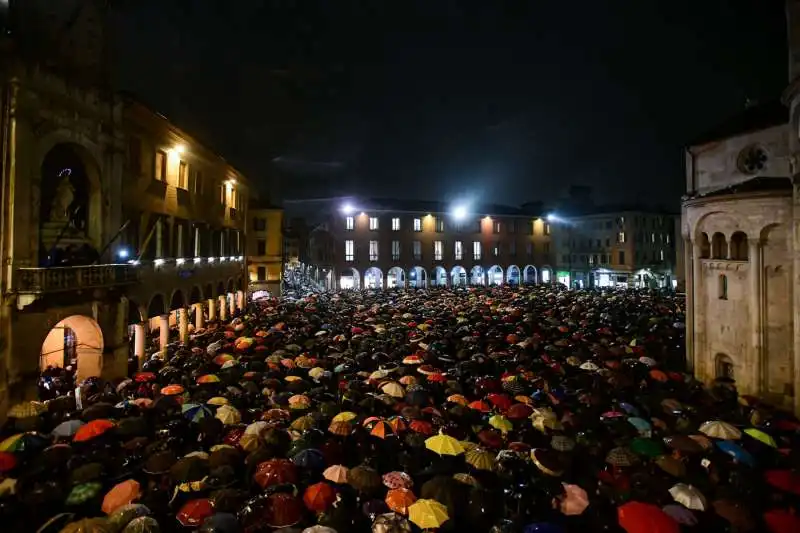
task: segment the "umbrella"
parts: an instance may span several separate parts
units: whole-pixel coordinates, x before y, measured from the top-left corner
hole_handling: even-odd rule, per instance
[[[477,448],[476,449],[470,450],[465,453],[465,461],[474,468],[480,470],[492,471],[495,467],[495,455],[485,449]]]
[[[797,495],[800,495],[800,474],[786,470],[768,470],[764,475],[766,481],[772,486],[786,492]]]
[[[90,482],[75,486],[72,490],[67,498],[66,503],[68,505],[80,505],[88,501],[97,496],[102,488],[102,484],[98,482]]]
[[[323,471],[323,477],[326,479],[335,483],[342,484],[347,483],[348,474],[348,470],[345,466],[339,465],[334,465],[327,468]]]
[[[352,433],[353,429],[349,422],[343,421],[335,421],[330,424],[328,428],[329,432],[335,435],[342,436],[347,436]]]
[[[385,502],[389,508],[393,511],[403,515],[408,515],[408,508],[418,500],[411,490],[404,488],[395,488],[389,490],[386,495]]]
[[[643,418],[635,417],[630,417],[627,421],[636,428],[640,436],[645,437],[650,437],[652,433],[652,427],[650,423]]]
[[[388,422],[380,420],[375,423],[370,430],[370,435],[383,439],[387,438],[386,437],[395,434],[391,426]]]
[[[198,527],[206,518],[211,516],[214,512],[213,504],[210,499],[203,498],[188,501],[179,510],[176,517],[179,523],[186,527]]]
[[[405,395],[405,391],[401,385],[395,382],[389,382],[381,385],[380,389],[383,393],[395,398],[403,398]]]
[[[144,383],[148,382],[155,381],[157,378],[156,374],[152,372],[138,372],[134,377],[134,381],[140,383]]]
[[[241,413],[237,409],[232,406],[225,404],[227,405],[221,405],[217,410],[215,417],[219,420],[226,425],[230,425],[239,424],[241,421]]]
[[[11,436],[0,442],[0,451],[17,453],[33,451],[44,448],[47,444],[47,440],[42,436],[34,432],[27,432]]]
[[[140,484],[136,481],[131,479],[122,482],[114,486],[105,496],[102,503],[102,511],[107,514],[111,514],[121,507],[132,503],[141,497]]]
[[[679,525],[674,520],[655,505],[643,503],[635,501],[631,501],[622,505],[618,508],[618,521],[620,526],[628,533],[680,533]]]
[[[13,453],[9,452],[0,452],[0,473],[4,473],[8,472],[14,468],[17,464],[17,460]]]
[[[121,533],[160,533],[161,529],[157,520],[149,516],[141,516],[133,519],[125,526]]]
[[[340,412],[340,413],[333,417],[332,421],[333,423],[338,422],[349,422],[357,418],[357,414],[353,412],[349,411]]]
[[[119,507],[115,510],[107,517],[109,525],[115,530],[120,530],[123,528],[133,520],[138,517],[148,516],[150,514],[150,510],[145,506],[140,504],[128,504]]]
[[[386,513],[378,516],[372,524],[372,533],[412,533],[412,527],[408,520],[401,516],[395,513]]]
[[[287,483],[298,483],[298,475],[296,467],[290,460],[282,458],[277,459],[272,459],[258,464],[254,477],[255,481],[264,489],[271,486]]]
[[[670,494],[676,502],[681,504],[689,509],[701,511],[706,510],[707,504],[704,496],[693,486],[681,483],[678,483],[669,489]]]
[[[670,448],[682,452],[690,454],[701,453],[704,451],[703,447],[696,441],[685,435],[673,435],[664,438],[664,443]]]
[[[582,514],[589,505],[588,495],[584,489],[577,485],[572,484],[562,483],[564,491],[564,496],[560,499],[559,508],[562,514],[569,516],[578,515]]]
[[[550,443],[552,448],[557,451],[563,452],[567,452],[573,450],[575,446],[575,442],[571,438],[564,435],[554,435],[551,439]]]
[[[329,508],[336,500],[336,491],[328,484],[323,482],[318,482],[306,488],[303,497],[303,501],[309,510],[319,513],[323,512]]]
[[[453,455],[453,456],[462,454],[465,450],[458,440],[445,434],[441,433],[440,434],[425,440],[425,447],[440,455]]]
[[[756,440],[773,448],[777,448],[777,445],[773,437],[766,433],[758,429],[754,428],[748,428],[744,430],[745,434]]]
[[[383,484],[390,489],[397,489],[401,488],[410,489],[413,485],[413,480],[407,473],[399,471],[385,473],[382,477]]]
[[[379,489],[382,485],[382,481],[380,476],[377,471],[370,467],[364,465],[360,465],[350,470],[347,476],[349,486],[350,485],[361,492],[366,493]]]
[[[639,459],[630,449],[622,447],[617,447],[610,450],[606,456],[606,461],[607,463],[617,467],[627,467],[632,466],[638,463]]]
[[[548,475],[553,476],[560,476],[563,472],[563,467],[556,452],[545,449],[535,449],[530,452],[530,457],[539,470]]]
[[[680,460],[668,455],[664,455],[656,458],[656,465],[665,472],[675,477],[681,478],[686,476],[686,467]]]
[[[59,533],[112,533],[112,529],[110,529],[107,521],[103,518],[89,518],[76,521],[66,525]]]
[[[198,422],[204,418],[213,416],[211,409],[204,405],[195,403],[186,403],[181,406],[183,417],[192,422]]]
[[[421,528],[438,528],[449,519],[446,507],[435,500],[427,499],[419,499],[408,507],[409,520]]]
[[[215,374],[207,374],[199,377],[196,379],[197,384],[205,384],[220,383],[220,378]]]
[[[166,386],[161,389],[160,393],[165,396],[173,396],[182,394],[184,391],[184,387],[180,385],[174,384]]]
[[[109,420],[105,419],[96,419],[98,420],[93,420],[82,426],[75,432],[73,439],[76,442],[82,442],[91,440],[106,433],[106,432],[115,427],[115,424]]]
[[[36,417],[48,411],[48,407],[44,403],[36,401],[28,401],[16,404],[9,409],[7,415],[8,417],[19,418],[29,418]]]
[[[782,509],[775,509],[766,512],[764,515],[764,521],[771,533],[797,533],[800,529],[800,518],[793,511]]]
[[[639,437],[632,440],[630,444],[630,449],[636,454],[652,458],[662,455],[664,451],[663,447],[659,441]]]
[[[62,422],[54,428],[51,434],[56,437],[66,438],[69,437],[73,437],[80,427],[84,425],[84,424],[81,420],[73,419]]]
[[[513,425],[509,419],[502,415],[494,415],[489,418],[489,424],[496,429],[500,430],[503,433],[507,433],[513,429]]]
[[[755,466],[755,458],[747,451],[733,442],[731,441],[717,441],[716,444],[721,451],[731,456],[737,461],[745,464],[749,466]]]
[[[691,527],[696,525],[698,521],[697,517],[688,509],[680,505],[671,504],[663,507],[662,511],[669,516],[679,524]]]
[[[715,420],[716,421],[708,421],[702,424],[699,429],[700,432],[710,437],[725,440],[737,440],[741,438],[742,434],[740,430],[727,422]]]

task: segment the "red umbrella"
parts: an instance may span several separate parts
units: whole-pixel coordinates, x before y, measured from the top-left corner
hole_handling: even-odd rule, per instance
[[[434,433],[432,424],[429,422],[421,420],[413,420],[410,424],[410,429],[418,433],[425,435],[431,435]]]
[[[273,459],[260,463],[257,467],[254,476],[255,481],[264,489],[270,486],[287,483],[298,483],[298,475],[295,465],[288,459],[281,458],[279,459]]]
[[[492,393],[487,396],[487,400],[495,407],[502,410],[507,410],[511,407],[512,403],[511,399],[508,395],[499,393]]]
[[[177,519],[184,527],[195,527],[200,525],[204,519],[212,515],[214,511],[213,505],[210,499],[197,499],[189,501],[181,507],[177,515]]]
[[[523,420],[529,417],[533,413],[533,409],[529,405],[522,403],[516,403],[509,408],[506,414],[507,418],[511,420]]]
[[[680,533],[680,528],[677,522],[655,505],[643,503],[635,501],[631,501],[622,505],[618,509],[618,521],[620,526],[628,533]]]
[[[774,487],[786,492],[798,495],[800,495],[800,475],[787,470],[769,470],[764,475],[767,482]]]
[[[94,420],[80,427],[75,434],[73,438],[74,442],[81,442],[90,440],[103,434],[115,427],[115,424],[109,420],[103,419],[97,419],[99,420]]]
[[[470,403],[469,402],[468,407],[474,410],[477,410],[481,412],[487,413],[491,411],[491,406],[487,403],[483,401],[474,401]]]
[[[771,533],[797,533],[800,529],[800,518],[790,511],[782,509],[777,509],[775,510],[770,510],[764,514],[764,520],[768,528]]]
[[[305,492],[303,497],[303,501],[308,509],[317,513],[325,512],[336,500],[336,491],[328,484],[323,482],[319,482],[308,487]]]
[[[135,375],[134,380],[139,383],[144,383],[156,380],[156,374],[152,372],[140,372]]]
[[[264,515],[264,520],[269,527],[276,528],[280,528],[293,526],[301,520],[303,511],[303,506],[299,499],[291,494],[283,493],[277,493],[269,496]]]
[[[439,373],[428,374],[427,379],[428,381],[433,382],[442,383],[447,382],[447,378],[444,374],[440,373]]]
[[[15,457],[13,453],[5,452],[0,452],[0,473],[4,473],[10,471],[16,466],[17,462]]]

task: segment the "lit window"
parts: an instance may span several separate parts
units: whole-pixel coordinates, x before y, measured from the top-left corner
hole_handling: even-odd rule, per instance
[[[481,258],[482,253],[481,242],[479,241],[474,241],[473,244],[473,259],[476,260],[480,260]]]
[[[422,231],[422,222],[420,218],[414,218],[413,221],[413,231],[418,232]]]
[[[668,234],[666,234],[665,237],[666,244],[670,244],[670,235]]]
[[[462,241],[455,241],[454,246],[454,260],[459,261],[463,259],[463,245]]]
[[[179,164],[178,175],[178,188],[186,189],[188,185],[187,181],[188,167],[186,162],[180,160]]]
[[[624,231],[622,231],[618,233],[618,243],[625,243],[626,241],[626,236]]]
[[[545,223],[544,228],[544,234],[546,235],[550,235],[550,225],[549,223]]]
[[[655,237],[655,233],[651,233],[651,243],[655,243],[656,241]]]
[[[421,241],[413,241],[413,255],[415,260],[420,260],[422,256],[422,250]]]
[[[369,217],[369,228],[372,232],[379,229],[379,222],[378,217]]]
[[[154,179],[161,181],[166,181],[167,177],[167,157],[164,151],[159,150],[155,152]]]
[[[547,269],[543,269],[542,272],[542,279],[543,283],[549,283],[550,281],[550,271]]]
[[[588,256],[588,261],[589,265],[594,265],[595,263],[595,256],[591,255]]]
[[[377,261],[378,259],[378,241],[372,239],[369,243],[369,260],[372,261]]]
[[[439,261],[443,260],[442,259],[443,253],[443,245],[442,241],[435,241],[434,244],[434,260]]]
[[[499,257],[500,253],[500,247],[499,243],[495,242],[492,248],[492,255],[495,257]]]
[[[661,249],[660,252],[660,261],[664,261],[665,254],[663,249]]]
[[[355,217],[349,216],[345,218],[345,229],[349,231],[355,230],[354,229],[354,218]]]
[[[393,232],[394,231],[399,231],[400,229],[400,221],[399,217],[393,217],[391,223]]]
[[[497,234],[500,233],[501,229],[501,225],[499,221],[494,221],[493,224],[493,233]]]
[[[435,220],[435,231],[439,233],[444,232],[444,219],[440,217],[436,217]]]
[[[348,262],[354,262],[354,240],[345,240],[345,260]]]
[[[400,258],[400,241],[395,240],[393,241],[392,242],[392,260],[397,262]]]

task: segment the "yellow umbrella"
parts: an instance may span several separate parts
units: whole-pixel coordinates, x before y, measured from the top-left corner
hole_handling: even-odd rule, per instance
[[[744,430],[744,433],[757,440],[765,444],[774,448],[777,448],[777,445],[775,441],[771,436],[764,432],[755,428],[748,428]]]
[[[30,418],[38,416],[48,410],[47,406],[43,403],[35,401],[24,402],[19,403],[10,408],[8,412],[8,417],[19,418]]]
[[[302,378],[299,376],[292,375],[284,377],[286,378],[283,379],[288,382],[302,381]]]
[[[221,421],[225,425],[232,425],[237,424],[241,422],[241,415],[239,411],[235,408],[229,405],[221,405],[217,410],[215,417]]]
[[[324,375],[325,371],[325,369],[321,367],[315,367],[311,369],[310,369],[308,373],[309,377],[310,377],[315,380],[320,378]]]
[[[229,400],[227,398],[217,396],[219,397],[213,397],[206,402],[207,404],[212,405],[220,406],[227,405],[229,404]]]
[[[513,429],[513,424],[505,416],[496,414],[489,418],[489,424],[496,429],[500,430],[501,432],[506,433]]]
[[[418,499],[415,503],[408,507],[408,512],[409,520],[422,529],[437,528],[441,527],[449,518],[446,507],[442,504],[435,500],[429,499]]]
[[[460,394],[453,394],[449,396],[448,395],[447,401],[450,402],[458,404],[464,406],[468,405],[469,401],[466,397]]]
[[[460,443],[465,450],[466,451],[477,449],[479,446],[478,444],[471,441],[460,441]]]
[[[558,418],[555,412],[548,408],[535,408],[531,414],[530,418],[534,420],[537,418],[545,418],[554,419],[554,420]]]
[[[300,431],[305,431],[309,429],[314,426],[315,422],[314,418],[310,415],[306,415],[298,418],[292,422],[290,427],[295,430]]]
[[[560,430],[564,428],[561,422],[556,419],[547,418],[543,417],[538,417],[533,419],[533,426],[540,431],[544,432],[549,429],[550,430]]]
[[[480,485],[478,481],[472,475],[464,473],[457,473],[452,476],[457,481],[475,487],[479,487]]]
[[[336,415],[332,420],[332,422],[348,422],[353,420],[357,418],[357,414],[353,412],[347,411],[343,411]]]
[[[382,392],[392,397],[397,398],[403,398],[405,395],[405,391],[401,385],[395,382],[390,382],[383,384],[380,388]]]
[[[427,448],[441,455],[449,455],[456,456],[461,454],[465,451],[460,442],[456,439],[447,435],[440,433],[441,434],[426,439],[425,444]]]
[[[490,471],[494,470],[495,464],[495,456],[490,452],[480,448],[476,448],[465,453],[465,459],[468,464],[479,470],[483,470]]]
[[[737,440],[741,438],[741,431],[733,425],[723,421],[707,421],[700,426],[699,431],[708,436],[713,438],[729,440]]]
[[[369,379],[378,380],[384,379],[390,375],[390,371],[380,369],[373,372],[369,375]]]

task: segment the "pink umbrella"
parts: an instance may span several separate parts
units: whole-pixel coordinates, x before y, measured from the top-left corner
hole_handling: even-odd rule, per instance
[[[570,516],[581,515],[589,505],[589,502],[587,492],[578,485],[562,483],[565,495],[561,499],[559,506],[560,511],[565,515]]]

